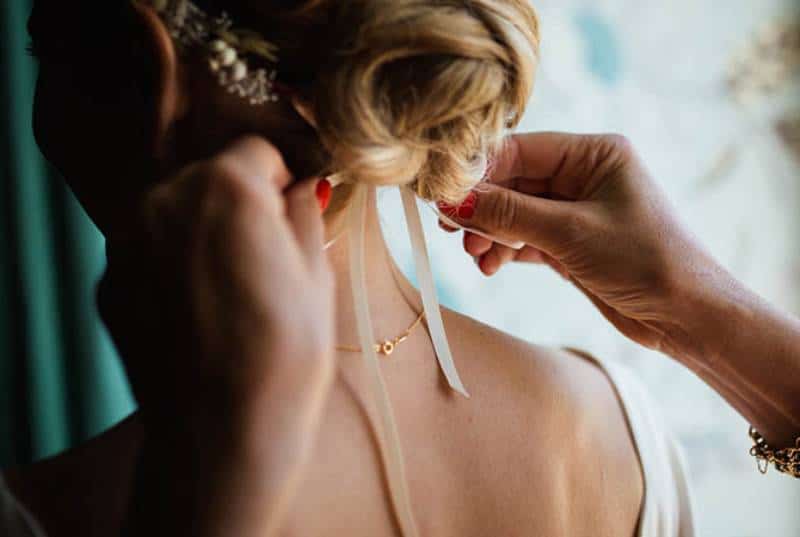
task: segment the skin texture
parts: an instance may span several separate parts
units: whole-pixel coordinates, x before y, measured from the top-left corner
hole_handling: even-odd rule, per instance
[[[6,473],[11,488],[52,535],[114,535],[124,526],[131,535],[345,535],[377,537],[398,534],[370,424],[375,421],[368,384],[357,354],[332,352],[333,344],[357,341],[345,240],[338,241],[323,255],[321,240],[335,236],[342,219],[321,219],[313,195],[313,172],[324,164],[312,130],[287,102],[256,110],[222,92],[201,66],[180,62],[159,19],[147,8],[138,8],[139,32],[155,74],[149,102],[132,102],[124,92],[108,94],[103,102],[87,102],[79,75],[67,64],[43,60],[36,102],[36,136],[44,153],[57,166],[108,239],[109,267],[98,292],[101,311],[122,356],[142,411],[99,437],[58,457]],[[444,386],[427,332],[418,328],[382,366],[403,442],[413,506],[423,536],[537,535],[634,535],[643,494],[641,471],[619,401],[607,377],[587,358],[526,343],[445,308],[444,321],[460,369],[473,397],[469,401],[455,396]],[[398,272],[382,238],[375,199],[369,201],[365,260],[376,336],[395,335],[410,324],[422,307],[418,292]]]
[[[556,133],[535,133],[512,136],[496,161],[488,181],[476,189],[475,211],[466,223],[503,238],[527,243],[519,252],[471,233],[464,234],[464,251],[478,259],[482,272],[492,276],[506,263],[516,261],[547,264],[580,289],[618,330],[639,344],[664,352],[689,368],[725,398],[776,447],[792,446],[800,434],[800,321],[770,306],[721,267],[677,220],[669,204],[626,139],[612,135],[591,136]]]

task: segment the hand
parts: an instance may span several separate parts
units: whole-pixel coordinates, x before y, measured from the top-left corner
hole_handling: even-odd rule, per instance
[[[294,402],[317,412],[333,373],[333,280],[323,248],[324,232],[313,179],[287,187],[293,180],[277,150],[267,142],[255,137],[241,139],[212,159],[190,165],[149,192],[143,203],[140,219],[109,239],[109,265],[98,290],[99,309],[123,358],[135,394],[146,419],[165,421],[197,416],[226,423],[232,418],[258,413],[257,405],[277,400],[297,412]]]
[[[272,535],[278,531],[308,462],[326,398],[333,381],[333,279],[323,247],[324,231],[313,180],[295,184],[278,151],[261,138],[242,138],[216,157],[187,167],[145,195],[140,218],[108,240],[109,265],[98,290],[99,309],[121,354],[140,408],[146,431],[126,528],[131,534]]]
[[[439,207],[458,223],[481,230],[508,241],[522,241],[527,245],[518,251],[469,232],[464,235],[464,249],[478,260],[480,269],[487,275],[494,275],[506,262],[517,261],[547,264],[578,287],[623,334],[650,348],[665,350],[669,334],[680,329],[674,326],[676,317],[680,318],[687,294],[713,279],[724,280],[723,271],[677,221],[665,197],[625,139],[614,135],[601,136],[548,133],[532,133],[512,136],[492,164],[487,181],[477,186],[460,210],[444,205]]]
[[[511,261],[546,263],[576,285],[621,332],[642,345],[665,352],[689,368],[728,401],[775,446],[793,446],[800,429],[800,400],[797,395],[800,372],[800,320],[776,309],[739,282],[712,259],[677,219],[663,194],[636,155],[629,142],[618,136],[592,136],[548,133],[511,136],[493,164],[488,181],[480,184],[459,208],[439,206],[456,222],[510,242],[524,241],[524,248],[517,251],[467,231],[464,237],[465,251],[478,258],[481,270],[489,276]]]

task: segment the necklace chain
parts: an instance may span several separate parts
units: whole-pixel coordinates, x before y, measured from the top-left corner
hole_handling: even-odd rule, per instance
[[[386,356],[388,356],[392,354],[397,346],[408,338],[411,332],[420,322],[424,316],[424,309],[416,319],[403,333],[391,340],[388,339],[374,344],[375,351],[379,354]],[[355,346],[337,345],[335,349],[350,352],[361,352],[361,346]]]

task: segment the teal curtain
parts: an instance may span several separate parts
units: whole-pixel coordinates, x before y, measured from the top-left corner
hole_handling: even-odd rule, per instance
[[[104,430],[129,414],[135,408],[124,375],[109,339],[98,318],[94,301],[95,286],[104,266],[103,239],[57,175],[39,153],[32,134],[31,115],[36,73],[35,62],[26,55],[27,36],[26,25],[31,5],[30,0],[15,0],[0,2],[0,198],[0,467],[25,463],[60,452]]]

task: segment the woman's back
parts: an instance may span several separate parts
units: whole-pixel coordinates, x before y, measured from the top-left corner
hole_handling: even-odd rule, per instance
[[[537,347],[446,309],[443,317],[449,332],[461,335],[450,342],[465,377],[472,379],[470,400],[454,397],[442,382],[425,332],[417,332],[382,366],[401,434],[413,507],[421,535],[486,537],[490,535],[607,536],[635,535],[643,496],[641,469],[622,406],[608,377],[595,364],[574,354]],[[399,535],[386,488],[385,477],[370,424],[375,419],[360,373],[356,356],[346,356],[328,405],[312,463],[289,516],[284,535],[394,536]],[[141,430],[136,417],[72,452],[8,476],[12,489],[42,522],[50,537],[65,535],[108,535],[118,524],[124,508]]]

